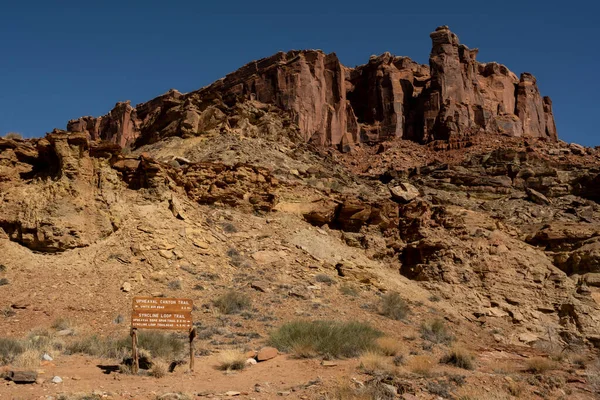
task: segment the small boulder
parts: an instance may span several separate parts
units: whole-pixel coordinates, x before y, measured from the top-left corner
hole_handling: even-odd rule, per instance
[[[390,192],[392,199],[398,203],[402,204],[406,204],[420,196],[420,192],[416,187],[411,184],[407,182],[400,182],[397,186],[389,187]]]
[[[42,357],[42,360],[47,361],[53,361],[53,358],[49,355],[46,353],[44,353]]]
[[[121,287],[121,290],[126,293],[131,291],[132,289],[132,285],[128,282],[124,282]]]
[[[59,384],[63,382],[63,379],[62,378],[58,376],[54,376],[51,381],[51,382],[55,384]]]
[[[550,202],[547,197],[540,193],[530,188],[526,188],[526,190],[529,200],[530,200],[535,203],[541,205],[548,205],[551,203]]]
[[[262,361],[266,361],[274,358],[278,355],[278,351],[276,348],[272,347],[262,347],[264,348],[260,349],[256,357],[257,361],[262,362]]]
[[[255,358],[249,358],[245,361],[245,365],[248,366],[254,365],[258,363],[257,362]]]
[[[38,378],[37,372],[33,371],[11,371],[8,375],[8,379],[13,382],[21,384],[28,384],[35,383]]]

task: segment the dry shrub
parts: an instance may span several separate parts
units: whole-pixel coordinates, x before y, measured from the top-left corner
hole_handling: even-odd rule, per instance
[[[406,318],[410,311],[409,307],[406,301],[397,293],[392,292],[384,295],[381,300],[380,311],[381,314],[395,320],[402,320]]]
[[[410,371],[416,374],[424,376],[429,376],[432,374],[434,367],[437,363],[433,358],[429,356],[422,355],[420,356],[415,356],[408,360],[407,365]]]
[[[301,348],[304,354],[317,354],[337,358],[358,356],[365,351],[375,349],[376,345],[375,341],[382,333],[365,323],[353,322],[321,321],[293,321],[283,325],[277,330],[271,333],[269,343],[283,352],[288,352]]]
[[[348,283],[345,283],[341,285],[339,289],[342,294],[346,296],[354,297],[358,297],[359,293],[358,289],[354,286]]]
[[[158,331],[143,331],[138,333],[138,346],[142,349],[148,350],[154,357],[166,358],[171,357],[176,357],[181,354],[185,347],[183,339],[172,333],[166,333]],[[128,338],[124,338],[120,343],[127,343],[127,348],[131,349],[131,340]]]
[[[39,351],[35,349],[31,348],[27,348],[27,349],[16,357],[13,363],[13,366],[26,369],[32,369],[37,368],[40,364],[41,359],[41,355]]]
[[[454,346],[446,355],[441,358],[440,362],[446,364],[454,365],[454,366],[468,370],[474,370],[473,356],[466,350],[460,347]]]
[[[227,371],[234,370],[243,370],[246,365],[245,363],[247,359],[245,355],[242,351],[238,350],[225,350],[219,354],[218,361],[218,369]]]
[[[402,343],[395,339],[390,337],[382,337],[376,340],[376,344],[378,349],[383,355],[388,356],[395,356],[399,355],[405,351],[404,347]]]
[[[232,290],[214,300],[213,303],[221,313],[226,314],[235,314],[240,312],[251,307],[251,300],[246,294],[235,291]]]
[[[526,385],[522,382],[513,381],[509,381],[506,387],[508,392],[513,396],[519,398],[517,397],[521,397],[521,395],[525,393],[526,389]]]
[[[450,344],[454,340],[454,336],[448,331],[445,324],[443,320],[437,319],[432,321],[422,324],[420,329],[422,338],[436,344]]]
[[[396,398],[395,394],[391,393],[388,388],[376,379],[375,381],[369,382],[366,385],[358,387],[348,383],[340,383],[337,385],[330,391],[326,393],[324,399],[329,400],[392,400]]]
[[[56,330],[59,331],[68,329],[72,327],[72,323],[69,319],[61,317],[55,319],[52,324],[51,327]]]
[[[21,134],[16,132],[9,132],[5,134],[4,138],[7,139],[18,140],[22,140],[23,138]]]
[[[551,370],[556,369],[556,365],[553,361],[546,358],[540,357],[536,357],[529,359],[526,363],[526,371],[538,374],[542,374],[546,372]]]
[[[494,363],[493,367],[493,371],[498,374],[502,374],[507,375],[519,373],[521,370],[518,364],[513,361],[505,360],[501,361],[498,361]]]
[[[0,365],[4,365],[11,364],[19,355],[23,353],[26,349],[22,342],[16,339],[8,338],[0,338]]]
[[[365,372],[371,374],[380,374],[385,373],[394,375],[394,369],[387,357],[383,356],[379,353],[374,351],[367,351],[359,358],[360,364],[360,368]]]
[[[149,375],[155,378],[162,378],[167,375],[169,369],[169,365],[166,363],[158,360],[154,360],[152,366],[149,371]]]

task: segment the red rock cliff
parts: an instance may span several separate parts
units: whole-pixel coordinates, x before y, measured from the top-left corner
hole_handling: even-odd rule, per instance
[[[90,138],[107,140],[124,146],[151,143],[170,136],[196,136],[215,129],[229,129],[228,118],[237,103],[250,100],[274,105],[288,113],[305,140],[323,146],[335,146],[344,150],[359,142],[371,143],[393,138],[403,138],[424,143],[436,140],[456,140],[474,134],[501,133],[513,136],[539,137],[557,141],[551,99],[541,97],[534,77],[526,72],[519,78],[501,64],[476,62],[477,50],[461,45],[456,35],[444,25],[431,34],[432,48],[429,66],[419,64],[405,57],[396,57],[387,53],[370,59],[367,64],[353,68],[344,67],[335,54],[326,54],[317,50],[281,52],[267,58],[252,62],[209,86],[187,94],[173,91],[134,108],[127,103],[120,103],[107,115],[99,118],[85,117],[68,122],[68,131],[86,133]]]

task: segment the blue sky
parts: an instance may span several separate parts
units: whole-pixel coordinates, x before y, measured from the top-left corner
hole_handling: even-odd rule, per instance
[[[248,62],[282,50],[315,48],[337,53],[344,65],[353,66],[367,62],[370,55],[389,51],[394,54],[408,56],[422,63],[427,62],[431,45],[429,35],[437,26],[447,24],[470,48],[479,47],[479,61],[499,61],[518,74],[527,70],[536,76],[543,95],[552,96],[559,135],[564,141],[600,146],[600,138],[597,125],[600,53],[598,49],[597,17],[600,6],[591,1],[520,1],[506,0],[502,2],[430,0],[426,2],[380,1],[213,1],[68,1],[56,2],[23,0],[0,8],[0,136],[10,131],[20,132],[28,137],[42,136],[56,127],[65,128],[67,120],[85,115],[103,115],[118,101],[130,100],[135,104],[148,100],[172,88],[185,92],[205,86]]]

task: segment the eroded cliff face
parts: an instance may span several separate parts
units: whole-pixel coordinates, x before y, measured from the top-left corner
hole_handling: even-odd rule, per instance
[[[458,37],[443,25],[431,34],[432,46],[429,66],[419,64],[406,57],[395,57],[388,53],[372,57],[367,64],[353,68],[343,67],[336,55],[314,50],[282,52],[248,64],[209,86],[185,95],[173,90],[133,109],[128,102],[118,103],[110,113],[101,117],[84,117],[68,122],[67,131],[85,133],[93,140],[106,140],[124,146],[139,146],[173,136],[188,137],[230,130],[235,123],[230,118],[236,105],[249,101],[275,105],[289,115],[293,124],[297,125],[304,141],[327,147],[334,146],[344,151],[350,150],[356,143],[372,143],[399,138],[425,143],[440,141],[439,148],[456,148],[464,145],[464,138],[477,134],[501,134],[557,140],[551,100],[540,95],[535,78],[530,73],[523,73],[520,78],[504,66],[496,63],[481,63],[476,60],[477,49],[470,49],[459,43]]]

